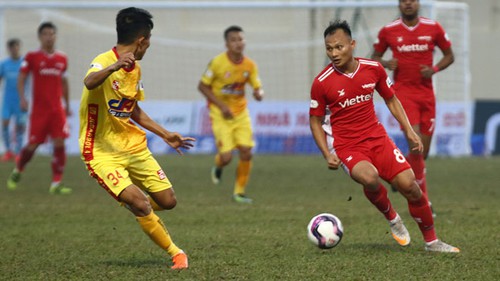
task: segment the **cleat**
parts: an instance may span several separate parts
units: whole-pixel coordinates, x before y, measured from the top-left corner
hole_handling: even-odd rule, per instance
[[[7,180],[7,188],[11,190],[15,190],[17,187],[17,185],[21,178],[21,173],[15,170],[14,169]]]
[[[214,185],[218,185],[220,183],[222,174],[222,168],[219,168],[214,166],[211,170],[211,178]]]
[[[72,193],[72,189],[68,187],[62,185],[62,184],[58,184],[50,187],[49,192],[51,194],[67,195]]]
[[[15,158],[15,154],[13,152],[9,151],[8,151],[2,156],[1,160],[2,162],[6,162],[13,161]]]
[[[430,243],[426,243],[425,248],[426,251],[434,252],[451,253],[459,253],[460,251],[460,249],[456,247],[449,245],[439,240],[437,240]]]
[[[243,194],[233,194],[233,200],[238,203],[242,203],[249,204],[253,203],[253,201],[252,199],[247,197]]]
[[[187,269],[188,267],[188,259],[186,254],[181,250],[181,252],[172,257],[173,266],[171,266],[171,269],[178,270]]]
[[[390,226],[390,227],[393,238],[397,241],[399,245],[404,246],[406,246],[410,244],[411,239],[408,231],[403,223],[402,219],[400,218],[399,213],[396,218],[389,222]]]

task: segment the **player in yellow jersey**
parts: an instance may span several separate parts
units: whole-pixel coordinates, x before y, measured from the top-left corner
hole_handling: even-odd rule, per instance
[[[172,269],[183,269],[188,267],[187,255],[173,243],[169,234],[162,221],[153,211],[175,208],[176,203],[175,193],[167,177],[147,147],[146,133],[134,124],[138,124],[162,138],[166,143],[182,154],[180,148],[189,149],[192,145],[193,138],[183,137],[177,133],[168,131],[155,122],[139,107],[138,102],[145,98],[141,80],[141,68],[137,61],[141,60],[150,45],[151,30],[153,27],[152,16],[147,10],[131,7],[119,11],[116,18],[116,27],[118,38],[116,47],[109,51],[99,55],[93,60],[85,78],[80,108],[80,134],[79,141],[82,157],[90,173],[107,192],[135,215],[140,226],[149,237],[172,257],[173,264]]]
[[[199,83],[198,88],[208,101],[212,128],[218,152],[215,158],[215,165],[212,169],[212,180],[214,184],[219,184],[223,168],[231,162],[233,149],[239,150],[239,161],[237,169],[236,182],[234,187],[233,198],[236,202],[245,203],[252,203],[252,200],[245,195],[246,188],[249,178],[252,162],[252,148],[254,144],[251,122],[245,95],[245,86],[248,82],[253,89],[253,96],[257,101],[261,101],[264,95],[256,63],[243,54],[245,43],[244,31],[238,26],[230,26],[223,32],[227,51],[220,54],[211,60]]]

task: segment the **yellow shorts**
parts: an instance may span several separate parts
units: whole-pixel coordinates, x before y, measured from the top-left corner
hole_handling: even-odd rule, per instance
[[[223,118],[219,112],[210,111],[210,116],[212,123],[212,128],[217,148],[219,153],[229,152],[239,146],[254,147],[253,133],[251,123],[250,115],[248,109],[247,109],[230,120]]]
[[[114,198],[119,201],[119,195],[124,189],[132,184],[136,185],[144,191],[150,193],[157,192],[171,188],[172,185],[164,172],[149,150],[149,148],[139,153],[133,154],[124,153],[124,156],[96,155],[93,160],[84,162],[91,176],[95,178],[102,187]]]

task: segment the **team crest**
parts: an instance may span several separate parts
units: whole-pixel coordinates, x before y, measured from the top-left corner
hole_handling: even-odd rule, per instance
[[[247,71],[243,72],[243,76],[244,78],[248,78],[249,77],[249,73],[250,72]]]
[[[345,91],[346,90],[342,89],[338,91],[339,95],[340,96],[344,96],[345,95]]]
[[[112,85],[113,90],[118,91],[120,87],[119,84],[120,83],[116,80],[113,80]]]
[[[231,74],[229,71],[225,73],[224,78],[228,78],[232,75]]]
[[[159,177],[160,180],[164,180],[166,177],[166,175],[162,169],[161,169],[157,171],[157,173]]]
[[[402,42],[403,41],[403,37],[402,36],[398,36],[397,38],[397,42]]]

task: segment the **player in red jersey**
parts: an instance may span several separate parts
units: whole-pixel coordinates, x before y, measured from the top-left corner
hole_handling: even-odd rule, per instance
[[[16,189],[22,173],[38,147],[50,137],[53,143],[52,180],[49,191],[52,194],[69,194],[73,190],[62,185],[61,181],[66,160],[65,149],[65,138],[69,136],[65,116],[70,114],[68,87],[68,82],[65,75],[67,68],[67,56],[55,49],[56,33],[56,26],[50,22],[43,22],[38,29],[38,37],[41,49],[27,53],[21,66],[18,82],[18,90],[21,108],[27,112],[28,104],[25,94],[25,81],[30,73],[32,76],[33,84],[32,103],[30,117],[30,126],[28,143],[21,151],[16,161],[16,167],[6,182],[9,189]],[[65,101],[65,106],[61,104],[61,99]]]
[[[381,182],[380,178],[394,185],[407,200],[410,213],[417,223],[426,241],[425,249],[429,251],[458,253],[459,249],[443,242],[437,238],[432,215],[426,195],[421,192],[410,167],[405,158],[389,137],[374,113],[373,94],[375,90],[384,98],[388,108],[401,125],[410,145],[411,151],[422,151],[423,147],[421,140],[412,128],[404,111],[392,88],[392,83],[381,64],[375,61],[352,57],[356,43],[351,36],[351,31],[347,22],[334,21],[329,24],[324,33],[326,53],[332,62],[314,79],[311,90],[310,125],[313,136],[330,169],[337,169],[341,164],[353,180],[361,184],[367,198],[388,220],[393,237],[403,247],[410,243],[410,236],[400,217],[392,206],[387,194],[387,190]],[[323,130],[323,124],[327,113],[329,122],[330,130]],[[325,131],[331,132],[335,141],[328,137]]]
[[[432,78],[437,72],[446,68],[453,63],[454,57],[450,42],[444,30],[438,22],[422,17],[418,15],[420,4],[418,0],[399,0],[400,18],[382,28],[379,33],[378,39],[374,45],[373,59],[379,62],[388,69],[394,71],[395,91],[404,108],[413,128],[421,137],[424,147],[423,154],[412,150],[406,158],[414,171],[417,180],[423,192],[427,195],[427,190],[425,172],[425,160],[428,155],[435,126],[435,96],[432,83]],[[433,66],[433,52],[437,46],[442,51],[443,56],[439,62]],[[386,60],[381,59],[388,48],[392,50],[393,58]]]

